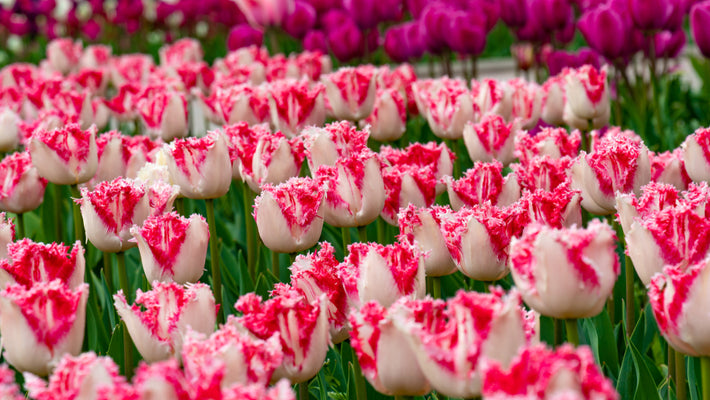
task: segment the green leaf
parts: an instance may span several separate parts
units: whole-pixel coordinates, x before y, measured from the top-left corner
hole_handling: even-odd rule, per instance
[[[636,377],[637,383],[633,398],[636,399],[648,400],[653,399],[660,399],[658,392],[656,389],[657,382],[655,382],[649,369],[649,366],[646,360],[633,343],[629,340],[627,352],[631,353],[633,359],[634,367],[636,371]],[[656,368],[651,363],[651,368]]]

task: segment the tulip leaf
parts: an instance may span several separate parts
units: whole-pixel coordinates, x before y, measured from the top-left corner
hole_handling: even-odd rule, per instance
[[[657,389],[655,390],[657,382],[655,381],[649,368],[648,362],[636,347],[632,341],[629,341],[627,351],[631,353],[636,374],[637,385],[634,394],[634,399],[642,399],[646,400],[651,399],[660,399]],[[651,364],[652,369],[656,369],[652,362]]]
[[[592,318],[584,320],[584,329],[588,342],[592,349],[598,364],[602,366],[608,366],[613,376],[617,376],[619,372],[619,362],[614,331],[607,311],[603,310],[600,314]]]

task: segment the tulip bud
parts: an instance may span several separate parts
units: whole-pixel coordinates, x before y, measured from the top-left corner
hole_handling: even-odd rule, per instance
[[[272,26],[279,27],[288,14],[290,14],[295,7],[294,0],[272,0],[256,2],[248,0],[235,0],[237,5],[246,18],[250,25],[257,27],[268,27]]]
[[[357,311],[351,313],[349,319],[353,327],[351,343],[362,369],[363,373],[372,386],[378,391],[385,394],[399,396],[403,395],[407,396],[424,395],[431,391],[431,386],[422,372],[411,345],[407,342],[405,334],[394,325],[393,321],[396,308],[401,307],[399,302],[388,310],[377,302],[372,301],[365,304]]]
[[[305,156],[302,145],[297,137],[289,140],[280,132],[272,133],[267,130],[258,129],[254,128],[252,138],[256,140],[248,145],[254,146],[252,153],[243,154],[239,167],[240,175],[253,191],[258,193],[262,185],[266,183],[277,185],[299,174]]]
[[[404,307],[393,314],[394,323],[410,343],[423,374],[437,392],[450,397],[472,398],[480,396],[482,380],[481,365],[485,362],[494,360],[508,366],[519,349],[528,341],[525,323],[527,314],[521,306],[520,295],[514,291],[506,295],[499,289],[490,294],[460,291],[445,303],[431,300],[403,303]]]
[[[533,191],[539,189],[547,191],[552,191],[561,186],[568,187],[571,185],[571,168],[575,160],[567,156],[557,159],[546,156],[535,156],[527,160],[525,164],[513,164],[511,165],[520,186],[523,190]]]
[[[446,77],[433,81],[417,81],[412,86],[419,111],[427,120],[431,129],[436,136],[442,138],[457,139],[462,137],[465,124],[474,119],[474,108],[471,93],[463,81],[453,80]]]
[[[673,14],[673,6],[672,2],[661,0],[628,0],[628,11],[636,28],[646,31],[653,31],[662,29],[666,24],[668,20]]]
[[[20,124],[21,120],[15,111],[9,108],[3,108],[0,112],[0,127],[2,127],[2,132],[0,135],[0,151],[5,152],[10,152],[18,147],[20,140],[20,134],[18,126]]]
[[[563,74],[559,74],[551,77],[542,85],[542,106],[541,117],[544,122],[551,125],[556,126],[564,125],[564,110],[566,101],[565,86],[565,79]]]
[[[112,57],[112,48],[107,45],[93,44],[95,45],[89,45],[85,47],[79,61],[79,67],[83,69],[90,68],[96,69],[101,68],[105,68],[109,66],[109,63]]]
[[[493,79],[484,79],[480,82],[474,81],[471,82],[473,102],[475,108],[479,114],[478,116],[484,116],[490,114],[495,114],[501,116],[505,120],[509,120],[512,110],[512,92],[510,88],[505,82]]]
[[[372,113],[375,102],[376,92],[376,80],[377,76],[375,67],[366,65],[355,68],[342,68],[335,72],[330,74],[324,75],[321,79],[325,86],[326,94],[329,103],[333,110],[333,113],[336,119],[354,121],[365,119]]]
[[[323,96],[324,86],[320,84],[311,85],[304,81],[283,80],[271,83],[269,91],[269,102],[272,125],[289,137],[297,136],[303,128],[310,125],[321,126],[325,120],[325,105]]]
[[[180,284],[197,282],[203,274],[209,236],[209,228],[205,218],[195,213],[188,218],[181,217],[178,213],[173,212],[165,214],[152,216],[145,220],[142,226],[134,225],[130,231],[137,243],[140,254],[144,272],[148,281],[173,282]]]
[[[593,126],[605,125],[609,118],[610,110],[610,102],[606,69],[599,71],[591,65],[585,65],[583,67],[569,71],[565,76],[566,81],[565,90],[567,100],[566,107],[570,118],[565,117],[565,121],[569,122],[574,120],[586,122],[582,126],[582,128],[588,127],[588,121],[593,121]]]
[[[626,55],[629,47],[625,38],[629,38],[631,31],[630,22],[627,16],[621,13],[619,9],[611,4],[603,4],[587,10],[581,17],[578,22],[578,26],[587,43],[595,50],[609,60],[616,60]]]
[[[9,284],[19,284],[27,288],[42,282],[50,282],[56,279],[60,280],[73,290],[79,287],[84,281],[85,266],[84,249],[77,240],[70,252],[69,247],[59,243],[46,244],[33,242],[29,239],[23,239],[16,242],[7,243],[6,250],[7,254],[6,258],[0,259],[0,287],[4,288]]]
[[[339,275],[342,280],[351,307],[358,308],[369,301],[374,300],[384,307],[388,307],[401,297],[420,298],[424,296],[425,284],[424,254],[414,244],[407,242],[398,242],[387,246],[376,243],[354,243],[348,246],[348,254],[339,269]]]
[[[412,143],[404,149],[396,149],[389,146],[382,146],[380,149],[380,154],[390,165],[394,166],[404,164],[417,167],[426,168],[431,168],[437,181],[436,188],[436,195],[440,194],[444,192],[445,186],[440,180],[446,176],[451,176],[453,173],[453,164],[456,159],[456,154],[443,143],[429,142],[425,144],[419,143]]]
[[[231,163],[225,137],[220,132],[212,132],[201,138],[178,139],[169,145],[165,145],[164,151],[167,156],[167,164],[172,180],[178,185],[183,196],[194,199],[211,199],[220,197],[226,194],[231,183]]]
[[[690,178],[695,182],[702,182],[700,181],[710,182],[710,173],[707,171],[710,170],[710,128],[699,128],[685,140],[681,147],[686,170]]]
[[[137,290],[135,302],[133,306],[128,305],[124,294],[121,290],[113,296],[116,309],[118,314],[124,322],[134,344],[144,359],[149,362],[164,360],[172,356],[180,354],[182,348],[183,338],[189,328],[199,333],[208,334],[213,333],[216,320],[217,307],[210,287],[206,284],[198,283],[187,286],[181,286],[175,283],[166,283],[154,282],[152,290],[145,292]]]
[[[581,199],[580,192],[569,188],[569,183],[554,188],[551,192],[539,189],[525,192],[517,202],[507,209],[508,215],[509,230],[515,238],[521,236],[528,225],[535,222],[556,228],[582,226]]]
[[[322,366],[326,356],[329,341],[327,307],[326,296],[322,296],[316,301],[309,303],[300,292],[283,284],[278,284],[272,294],[272,298],[263,302],[260,296],[250,293],[242,296],[236,303],[236,309],[244,314],[240,317],[230,319],[228,323],[243,326],[256,336],[264,340],[272,337],[278,333],[284,355],[282,363],[276,370],[272,378],[272,382],[286,377],[293,383],[305,382],[315,376]],[[281,321],[290,321],[286,325]]]
[[[406,130],[406,103],[401,93],[394,89],[386,89],[378,92],[374,103],[374,107],[370,116],[360,121],[360,126],[363,127],[370,125],[371,135],[373,139],[386,142],[396,140],[403,136]]]
[[[507,125],[502,117],[494,114],[487,114],[477,123],[468,122],[465,126],[463,132],[463,139],[472,161],[480,161],[489,162],[495,160],[501,161],[505,166],[514,160],[514,148],[515,138],[519,129],[519,123],[517,119]]]
[[[516,137],[515,150],[515,154],[523,164],[527,164],[532,157],[537,156],[548,156],[552,158],[557,159],[567,156],[572,158],[576,157],[579,151],[581,140],[581,136],[580,132],[576,130],[569,134],[565,128],[544,128],[534,136],[524,131],[520,131]]]
[[[502,173],[503,165],[498,161],[487,163],[477,161],[472,168],[465,172],[463,177],[457,180],[450,176],[445,178],[450,202],[453,209],[458,210],[465,206],[470,207],[486,202],[503,207],[514,203],[520,196],[520,187],[514,174],[503,177]]]
[[[671,152],[667,151],[662,153],[649,153],[651,168],[651,182],[668,183],[680,190],[686,190],[688,186],[692,181],[687,172],[685,167],[685,163],[683,159],[683,151],[680,147]]]
[[[92,127],[85,131],[80,128],[78,124],[69,124],[62,128],[51,130],[36,130],[30,139],[29,150],[33,163],[40,176],[55,184],[64,185],[74,185],[86,182],[94,176],[97,170],[98,160],[96,141],[96,127]]]
[[[392,225],[397,225],[397,215],[401,209],[412,203],[421,208],[430,206],[435,202],[437,180],[431,166],[426,167],[404,164],[387,167],[382,169],[382,174],[386,195],[384,207],[381,214],[385,221]]]
[[[572,187],[582,191],[582,206],[591,213],[605,216],[615,211],[615,192],[628,193],[632,192],[638,193],[641,187],[650,181],[650,165],[647,147],[642,143],[638,143],[621,133],[608,133],[605,137],[595,144],[594,151],[588,154],[583,151],[572,166]]]
[[[533,224],[528,227],[521,238],[512,240],[510,248],[510,266],[514,280],[526,304],[543,315],[561,319],[570,318],[583,318],[595,316],[602,310],[621,270],[616,252],[616,238],[610,226],[597,220],[592,220],[586,228],[565,228],[559,229]]]
[[[710,34],[706,28],[710,22],[710,4],[706,0],[701,2],[698,2],[693,5],[690,14],[690,21],[692,36],[701,53],[706,57],[710,57]]]
[[[518,78],[508,81],[507,85],[511,88],[511,117],[514,121],[518,119],[520,126],[524,129],[531,129],[536,126],[541,114],[542,108],[542,90],[537,84],[524,81]]]
[[[291,272],[290,285],[301,291],[306,299],[311,303],[319,299],[322,294],[327,295],[327,311],[330,328],[331,341],[337,344],[348,338],[349,332],[347,321],[348,304],[346,294],[342,282],[339,277],[337,268],[339,263],[335,257],[335,248],[327,242],[320,242],[320,250],[306,255],[298,255],[290,268]]]
[[[170,89],[162,88],[158,90],[146,90],[137,98],[136,107],[152,138],[161,138],[164,142],[169,142],[176,138],[181,138],[188,135],[188,107],[187,100],[184,94]]]
[[[310,171],[315,171],[322,165],[335,165],[338,158],[343,157],[347,157],[361,153],[367,146],[367,142],[369,135],[369,131],[367,127],[363,130],[359,131],[351,124],[347,121],[336,122],[331,123],[322,128],[310,127],[303,131],[304,141]]]
[[[49,282],[37,282],[31,287],[27,288],[19,284],[9,284],[0,294],[0,332],[3,338],[4,356],[5,360],[18,370],[44,376],[48,374],[53,366],[66,354],[78,355],[83,342],[86,314],[86,304],[89,288],[87,284],[82,284],[72,290],[58,279]]]
[[[513,397],[539,397],[542,392],[546,399],[618,400],[619,396],[611,381],[600,370],[590,349],[585,346],[574,348],[570,345],[566,344],[554,350],[549,350],[543,345],[536,345],[523,348],[508,366],[491,360],[483,364],[483,385],[482,390],[483,398],[490,400],[501,400]]]
[[[268,122],[269,118],[269,109],[268,96],[264,88],[247,84],[239,85],[226,88],[218,88],[216,92],[216,100],[224,120],[229,125],[242,121],[250,125]]]
[[[162,362],[156,362],[151,364],[141,363],[136,370],[133,380],[133,386],[141,399],[149,399],[178,400],[190,398],[190,388],[182,370],[178,363],[177,359],[172,358]]]
[[[82,53],[82,45],[80,41],[75,42],[70,38],[59,38],[51,41],[47,45],[46,49],[48,66],[54,71],[64,75],[68,74],[69,72],[77,67]]]
[[[425,256],[424,260],[426,276],[443,276],[448,275],[456,271],[456,266],[447,247],[442,231],[442,223],[452,215],[452,210],[447,206],[433,206],[426,208],[419,208],[411,204],[399,212],[398,220],[401,237],[416,245]]]
[[[323,227],[323,212],[322,205],[325,193],[316,180],[308,178],[291,178],[286,182],[275,187],[269,184],[263,185],[261,194],[255,199],[254,214],[259,234],[264,244],[273,251],[284,253],[291,253],[308,249],[317,243]]]
[[[191,62],[199,62],[203,60],[203,53],[201,44],[196,39],[188,38],[182,38],[170,44],[163,45],[159,50],[159,58],[161,67],[175,67],[179,65]]]
[[[25,152],[11,154],[0,161],[0,182],[2,182],[2,186],[0,186],[0,209],[18,214],[34,210],[43,202],[44,194],[47,182],[44,178],[40,177],[37,169],[33,166],[30,153]]]

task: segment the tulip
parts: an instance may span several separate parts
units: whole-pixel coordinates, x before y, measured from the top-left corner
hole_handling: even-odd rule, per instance
[[[446,176],[451,176],[453,173],[453,164],[456,159],[456,154],[443,143],[429,142],[425,144],[419,143],[412,143],[404,149],[396,149],[389,146],[382,146],[380,149],[380,154],[390,165],[394,166],[403,164],[423,168],[431,168],[434,174],[435,179],[440,180]],[[443,193],[445,186],[442,182],[437,182],[436,189],[437,194]]]
[[[146,219],[142,226],[134,225],[130,231],[138,245],[144,272],[148,281],[173,282],[180,284],[197,282],[203,274],[209,236],[209,228],[204,217],[194,214],[187,218],[182,217],[175,212],[153,216]]]
[[[546,123],[555,126],[559,126],[564,124],[564,109],[566,101],[564,74],[560,74],[551,77],[542,85],[542,104],[541,119]]]
[[[261,187],[262,193],[255,199],[254,216],[260,237],[266,246],[273,251],[285,253],[291,253],[308,249],[317,243],[323,227],[323,209],[322,205],[325,193],[316,180],[307,178],[291,178],[286,182],[277,186],[266,184]]]
[[[242,24],[234,26],[230,30],[227,39],[227,47],[230,52],[242,48],[246,48],[252,46],[256,46],[261,47],[263,43],[263,30],[250,26],[247,24]]]
[[[488,281],[498,280],[507,274],[507,248],[510,241],[510,235],[506,226],[505,216],[500,209],[488,203],[484,203],[471,208],[463,208],[442,224],[442,231],[446,240],[448,248],[459,270],[467,276],[477,280]]]
[[[519,132],[516,138],[515,149],[515,154],[523,164],[527,164],[534,156],[548,156],[555,159],[559,159],[563,157],[569,157],[574,158],[578,154],[581,141],[581,135],[579,131],[574,131],[569,134],[565,128],[544,128],[534,136],[524,131]]]
[[[132,340],[142,357],[149,362],[164,360],[172,356],[181,354],[183,338],[189,328],[199,333],[212,334],[216,321],[217,308],[210,288],[207,284],[197,283],[184,287],[174,283],[166,283],[154,282],[152,290],[145,292],[137,290],[134,306],[129,306],[122,290],[113,296],[116,309],[118,314],[124,322]]]
[[[327,34],[327,41],[328,47],[332,52],[336,59],[342,62],[347,62],[362,54],[365,44],[365,37],[356,24],[348,15],[340,24],[326,30]]]
[[[351,341],[364,375],[373,387],[378,391],[385,394],[399,396],[407,396],[424,395],[431,391],[431,386],[422,372],[411,345],[407,342],[405,334],[395,326],[393,319],[400,302],[388,310],[374,300],[363,305],[361,309],[350,314],[350,322],[353,327]]]
[[[159,166],[153,163],[147,163],[138,173],[135,182],[143,184],[149,201],[150,213],[151,216],[163,214],[172,210],[174,201],[178,196],[180,192],[179,186],[170,184],[170,175],[166,166]]]
[[[330,335],[332,343],[339,343],[348,338],[349,332],[347,321],[348,304],[344,287],[338,275],[338,268],[339,263],[335,257],[335,248],[327,242],[320,242],[320,250],[306,255],[298,255],[290,268],[291,274],[290,282],[291,286],[301,291],[306,300],[311,303],[319,299],[322,294],[327,295],[327,311],[330,330]]]
[[[651,181],[654,182],[671,184],[680,190],[685,190],[692,181],[687,172],[685,167],[685,163],[683,159],[683,151],[680,147],[671,152],[667,151],[662,153],[649,153],[651,168]]]
[[[108,67],[112,56],[112,48],[107,45],[94,44],[86,46],[83,51],[79,63],[79,67],[82,69],[90,68],[97,69]]]
[[[542,91],[538,84],[527,82],[519,78],[508,81],[508,85],[511,89],[511,117],[513,120],[518,119],[520,126],[524,129],[531,129],[536,125],[540,117],[542,108]]]
[[[250,125],[260,124],[269,120],[269,106],[267,93],[262,87],[255,87],[248,84],[243,84],[224,88],[218,88],[216,94],[217,103],[225,122],[230,125],[243,121]]]
[[[289,140],[280,132],[273,133],[259,129],[253,129],[252,142],[248,146],[255,146],[249,154],[242,154],[239,166],[239,171],[242,178],[252,190],[258,193],[262,185],[267,183],[277,185],[286,181],[290,178],[298,175],[305,157],[301,143],[296,138]]]
[[[22,394],[15,380],[15,376],[14,372],[7,364],[2,364],[0,367],[0,395],[3,399],[10,400],[22,400],[25,398]]]
[[[492,360],[483,365],[483,383],[482,390],[483,398],[487,400],[501,400],[513,398],[528,398],[598,400],[618,400],[619,396],[611,381],[606,378],[596,363],[591,350],[586,345],[576,349],[569,345],[563,345],[555,350],[551,350],[540,344],[523,348],[508,367]]]
[[[531,224],[525,231],[520,239],[513,239],[510,246],[510,266],[514,280],[526,304],[543,315],[561,319],[568,319],[592,317],[601,312],[612,290],[620,270],[620,266],[616,253],[616,238],[610,226],[597,220],[592,220],[586,229],[577,227],[556,229],[538,224]]]
[[[425,284],[424,254],[412,243],[404,241],[385,246],[377,243],[354,243],[348,246],[348,254],[339,268],[339,275],[345,288],[349,303],[354,308],[359,308],[369,301],[374,300],[384,307],[388,307],[401,297],[420,298],[424,296]]]
[[[581,199],[580,191],[570,189],[568,183],[559,186],[550,191],[539,189],[524,192],[520,199],[507,210],[508,214],[509,229],[516,238],[522,235],[526,226],[534,222],[557,228],[577,226],[582,226]]]
[[[64,75],[68,74],[69,72],[77,67],[82,53],[82,44],[78,40],[75,44],[71,38],[62,38],[60,39],[55,39],[48,43],[46,48],[48,66],[54,71]]]
[[[2,128],[2,134],[0,134],[0,151],[5,152],[10,152],[18,147],[20,140],[19,129],[18,127],[21,121],[20,118],[16,112],[9,108],[3,108],[0,112],[0,125]]]
[[[82,198],[76,201],[80,206],[85,229],[88,240],[101,251],[110,252],[124,251],[136,245],[131,239],[130,229],[134,224],[141,225],[150,213],[149,201],[144,186],[128,179],[118,178],[110,182],[101,182],[92,192],[85,188],[81,189]]]
[[[523,190],[533,191],[539,189],[547,191],[552,191],[561,186],[570,187],[571,183],[571,168],[575,160],[567,156],[557,159],[547,156],[534,156],[524,164],[515,164],[511,165],[520,186]]]
[[[693,38],[701,53],[706,57],[710,57],[710,36],[705,28],[710,22],[710,2],[706,1],[698,2],[693,5],[690,14],[690,24]]]
[[[62,128],[51,130],[36,130],[31,137],[29,144],[29,150],[33,164],[37,169],[40,176],[53,183],[61,185],[74,185],[86,182],[94,176],[97,170],[98,160],[96,141],[96,127],[92,127],[85,131],[80,128],[78,124],[69,124]]]
[[[269,100],[271,118],[272,124],[276,129],[281,131],[288,137],[296,136],[304,127],[312,125],[321,126],[325,120],[325,107],[323,95],[324,86],[319,84],[311,85],[304,81],[283,80],[272,83],[270,87]]]
[[[650,181],[650,164],[647,147],[620,133],[608,133],[605,137],[596,144],[593,152],[588,154],[583,151],[572,166],[572,187],[582,191],[582,206],[591,213],[602,215],[606,215],[615,211],[615,192],[628,193],[633,192],[638,194],[641,187]]]
[[[80,242],[76,242],[70,252],[69,247],[59,243],[46,244],[33,242],[29,239],[23,239],[16,242],[8,242],[6,248],[7,256],[0,260],[0,287],[4,288],[9,284],[19,284],[27,288],[42,282],[51,282],[57,278],[73,290],[79,287],[84,281],[85,265],[84,250]]]
[[[321,79],[325,86],[326,96],[336,119],[355,121],[364,119],[372,113],[375,102],[376,94],[376,68],[367,65],[355,68],[342,68],[335,72],[330,74],[324,75]]]
[[[291,13],[287,15],[284,21],[283,26],[284,31],[293,37],[299,39],[303,39],[307,32],[314,28],[316,21],[316,10],[306,1],[294,1],[294,7]]]
[[[700,181],[710,182],[710,173],[707,172],[710,167],[710,129],[700,128],[695,131],[693,135],[688,136],[681,147],[686,170],[690,178],[695,182],[702,182]]]
[[[511,204],[517,200],[520,196],[520,187],[515,175],[509,175],[505,177],[502,176],[503,165],[498,161],[487,163],[477,161],[472,168],[465,172],[463,177],[455,181],[451,176],[445,178],[450,202],[453,209],[458,210],[464,206],[471,207],[486,202],[503,207]]]
[[[425,275],[435,277],[448,275],[456,271],[456,266],[447,247],[442,231],[442,223],[452,214],[452,210],[447,206],[433,206],[426,208],[419,208],[411,204],[405,208],[400,210],[398,217],[400,236],[413,243],[426,255],[424,259],[425,269]]]
[[[44,376],[48,374],[53,366],[66,354],[76,355],[80,352],[83,341],[86,316],[86,304],[89,288],[87,284],[82,284],[72,290],[57,279],[50,282],[37,282],[29,288],[19,284],[9,284],[0,294],[0,332],[3,338],[4,356],[5,360],[18,370]]]
[[[0,212],[0,260],[8,258],[8,245],[15,241],[15,225],[14,221],[8,220],[7,216],[5,212]]]
[[[240,10],[252,26],[259,27],[280,26],[288,14],[291,13],[294,7],[294,0],[269,0],[265,1],[243,0],[235,0]]]
[[[138,118],[139,114],[136,105],[141,89],[139,85],[131,83],[127,83],[122,85],[118,86],[118,93],[111,99],[104,99],[103,101],[105,106],[110,110],[112,115],[119,121],[123,122],[128,121],[133,121]]]
[[[382,91],[378,91],[375,101],[373,110],[370,116],[360,121],[360,126],[363,127],[370,125],[371,137],[376,140],[381,141],[393,141],[402,137],[406,129],[406,103],[401,93],[394,89],[386,89]]]
[[[188,379],[198,378],[202,380],[219,380],[221,387],[225,388],[238,384],[259,384],[263,386],[268,385],[275,370],[282,364],[283,356],[279,335],[275,333],[265,340],[253,336],[247,331],[232,324],[225,324],[207,338],[190,331],[185,339],[182,351],[182,359]],[[217,376],[209,376],[210,372],[217,372]],[[217,364],[217,367],[204,368],[212,364]]]
[[[674,6],[672,2],[661,0],[628,0],[628,11],[636,28],[645,31],[653,31],[662,29],[666,24],[672,15]]]
[[[306,33],[303,39],[303,46],[304,50],[309,51],[319,51],[327,54],[328,50],[327,38],[323,32],[319,30],[311,30]]]
[[[37,169],[33,166],[30,153],[26,152],[14,153],[4,158],[0,163],[0,182],[4,182],[0,190],[0,209],[18,214],[24,213],[36,209],[43,202],[44,194],[47,182],[45,178],[40,177]]]
[[[627,15],[622,14],[618,8],[610,4],[602,4],[594,8],[587,10],[578,21],[578,27],[587,42],[592,48],[609,60],[614,61],[627,55],[628,51],[628,46],[626,38],[630,36],[631,27]]]
[[[489,162],[495,160],[501,161],[505,166],[514,160],[514,142],[519,128],[519,124],[518,120],[506,124],[502,117],[494,114],[487,114],[477,123],[468,122],[465,126],[463,132],[463,138],[469,155],[473,161],[480,161]]]
[[[427,207],[432,205],[435,201],[437,181],[433,170],[431,166],[426,167],[404,164],[387,167],[382,169],[382,174],[385,190],[385,203],[381,215],[385,221],[392,225],[397,225],[397,215],[400,209],[405,207],[411,203],[419,207]]]
[[[190,387],[185,376],[182,369],[179,365],[177,359],[172,358],[162,362],[156,362],[151,364],[141,363],[135,372],[133,380],[133,386],[141,399],[158,398],[168,400],[177,400],[190,398]]]
[[[470,13],[469,12],[455,12],[450,16],[449,31],[446,38],[446,43],[452,50],[461,55],[475,57],[480,55],[484,51],[486,44],[487,29],[485,16],[478,13]]]
[[[642,195],[637,199],[634,194],[618,194],[616,200],[616,206],[618,219],[625,236],[630,232],[632,223],[638,218],[644,219],[654,213],[670,207],[678,205],[682,198],[689,200],[690,204],[696,205],[702,196],[703,189],[691,184],[688,192],[682,197],[677,189],[671,185],[654,182],[650,182],[642,188]],[[687,198],[696,196],[699,197],[692,200]],[[703,184],[706,190],[707,185]]]
[[[368,150],[363,150],[360,154],[347,157],[342,157],[337,160],[335,166],[321,166],[315,173],[316,179],[320,180],[327,188],[323,205],[323,213],[325,222],[336,227],[356,227],[365,226],[374,221],[384,208],[385,198],[385,190],[380,160],[377,154]]]
[[[283,352],[283,360],[272,376],[272,383],[286,377],[293,383],[306,382],[318,373],[325,359],[329,344],[328,322],[326,297],[322,296],[316,301],[308,302],[300,292],[283,284],[278,284],[272,294],[273,298],[262,302],[261,297],[253,293],[249,293],[240,297],[235,306],[243,315],[235,318],[231,316],[228,323],[244,327],[257,337],[266,340],[278,334]],[[288,321],[288,325],[281,322]]]
[[[96,175],[92,178],[92,183],[97,183],[112,180],[121,176],[126,176],[128,147],[126,145],[128,141],[128,137],[123,135],[118,131],[113,130],[99,135],[96,140],[98,159],[98,163]]]
[[[480,82],[474,81],[471,82],[473,103],[481,117],[490,114],[495,114],[500,116],[504,119],[509,119],[512,111],[512,92],[505,82],[493,79],[484,79]]]
[[[518,28],[524,26],[527,20],[530,16],[529,15],[527,3],[525,0],[502,0],[500,3],[501,18],[506,25],[512,28]]]
[[[182,38],[170,44],[163,45],[159,50],[159,58],[161,67],[175,68],[179,65],[192,62],[201,62],[203,59],[203,53],[201,44],[196,39],[188,38]]]
[[[608,122],[610,111],[610,100],[605,68],[600,71],[590,65],[586,65],[577,69],[569,71],[565,76],[566,81],[565,90],[567,100],[565,121],[570,125],[574,125],[579,126],[583,121],[582,128],[587,131],[590,120],[592,123],[593,127],[603,126]]]
[[[474,119],[474,108],[471,94],[463,81],[453,80],[446,77],[433,81],[417,81],[412,86],[419,111],[427,120],[431,129],[437,137],[449,139],[457,139],[462,137],[465,124]]]
[[[282,379],[274,385],[270,387],[266,387],[257,384],[244,386],[236,385],[222,391],[222,400],[229,400],[253,399],[274,400],[296,400],[296,396],[288,380]]]
[[[220,197],[226,194],[231,183],[231,163],[225,137],[220,132],[212,132],[201,138],[180,139],[164,147],[171,178],[180,187],[180,191],[183,196],[194,199],[212,199]]]
[[[526,344],[528,335],[525,320],[528,316],[521,306],[520,295],[515,292],[505,295],[499,289],[490,294],[460,291],[446,303],[427,300],[406,304],[393,316],[394,324],[404,335],[413,348],[416,359],[425,377],[437,392],[450,397],[472,398],[480,396],[482,380],[481,365],[485,362],[496,361],[506,365],[510,363],[520,347]]]
[[[176,138],[181,138],[188,135],[188,105],[187,100],[184,94],[170,89],[161,88],[156,90],[146,90],[136,99],[136,108],[147,128],[149,134],[153,139],[160,138],[165,142],[169,142]]]

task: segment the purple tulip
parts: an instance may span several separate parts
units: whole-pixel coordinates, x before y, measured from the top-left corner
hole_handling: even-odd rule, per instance
[[[686,8],[686,0],[669,0],[673,7],[673,10],[671,14],[663,28],[664,30],[673,32],[678,30],[682,28],[684,19],[687,13]]]
[[[332,9],[321,16],[320,20],[320,24],[323,28],[326,34],[337,29],[338,29],[348,22],[352,22],[351,18],[345,10],[341,9]]]
[[[710,29],[707,28],[710,26],[710,1],[704,1],[694,5],[691,10],[690,19],[691,31],[695,42],[702,54],[706,57],[710,57]]]
[[[526,2],[526,0],[500,0],[500,16],[506,25],[512,28],[519,28],[525,25],[528,18],[528,12]]]
[[[552,76],[556,75],[566,68],[577,68],[589,64],[598,69],[600,67],[599,56],[593,50],[586,48],[582,48],[577,53],[560,50],[551,51],[547,56],[545,60],[551,77]]]
[[[531,17],[537,19],[541,27],[546,31],[550,32],[562,29],[569,23],[573,10],[569,0],[533,0],[530,4]]]
[[[413,19],[418,20],[429,2],[428,0],[405,0],[405,6],[406,8],[412,16]]]
[[[316,20],[316,11],[310,4],[304,1],[295,1],[293,12],[287,16],[283,24],[283,29],[287,33],[295,38],[301,39],[314,27]]]
[[[675,58],[678,56],[685,45],[687,40],[686,35],[683,29],[680,29],[674,32],[664,31],[654,35],[654,51],[657,58]]]
[[[428,51],[434,54],[440,54],[446,47],[446,42],[447,32],[450,22],[450,12],[444,9],[440,3],[432,3],[424,9],[420,18],[423,37]]]
[[[343,4],[346,11],[354,20],[360,29],[364,30],[368,30],[376,27],[379,21],[376,9],[376,4],[378,0],[344,0]]]
[[[629,33],[630,28],[626,19],[613,8],[609,5],[605,4],[589,10],[582,15],[578,22],[578,27],[588,44],[595,50],[603,56],[610,60],[615,60],[626,55],[628,47],[625,39]]]
[[[342,62],[348,61],[360,55],[361,50],[364,44],[363,34],[353,20],[347,18],[342,25],[327,32],[327,39],[329,47],[337,59]]]
[[[527,18],[526,24],[521,28],[516,31],[515,34],[519,41],[525,41],[537,43],[543,43],[549,41],[549,34],[543,29],[538,20],[528,8],[529,18]]]
[[[667,23],[673,12],[673,3],[667,0],[628,0],[628,9],[634,24],[637,28],[643,31],[648,31],[661,30]]]
[[[255,28],[247,24],[243,24],[233,27],[230,31],[227,40],[227,46],[230,51],[238,49],[243,47],[247,47],[252,45],[261,46],[263,41],[263,31]]]
[[[409,48],[406,35],[406,28],[400,25],[401,26],[394,26],[386,31],[384,42],[384,50],[393,61],[399,63],[408,61],[410,56],[409,53]]]
[[[310,30],[305,36],[303,42],[303,46],[304,50],[313,51],[320,51],[327,55],[328,49],[327,40],[325,35],[322,31],[318,30]]]
[[[92,18],[84,23],[81,27],[82,33],[89,39],[93,41],[97,39],[101,33],[102,29],[101,25]]]
[[[375,7],[379,21],[380,22],[392,22],[397,21],[401,19],[403,14],[403,0],[380,0],[375,2]]]
[[[486,42],[486,30],[485,21],[477,14],[468,14],[464,12],[459,12],[452,15],[447,37],[447,43],[450,48],[461,55],[477,56],[483,52]]]
[[[342,0],[306,0],[316,11],[319,14],[323,14],[330,10],[340,8],[342,5]]]

